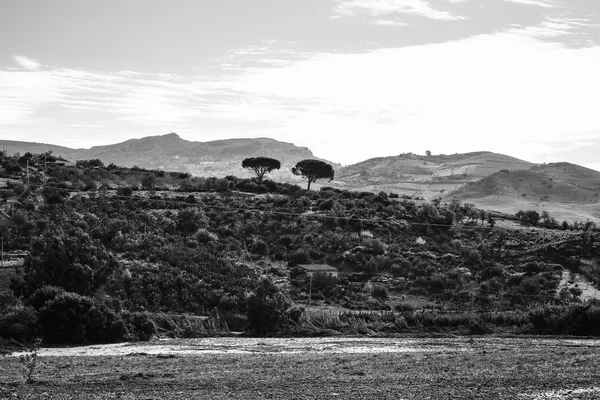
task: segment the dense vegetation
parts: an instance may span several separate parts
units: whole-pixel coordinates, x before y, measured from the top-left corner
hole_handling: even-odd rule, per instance
[[[106,166],[99,160],[81,161],[71,168],[39,155],[20,156],[1,155],[7,185],[0,193],[5,205],[0,220],[0,230],[6,251],[27,251],[23,265],[17,267],[9,288],[0,293],[0,337],[22,340],[41,335],[46,342],[86,343],[146,339],[157,333],[185,336],[215,334],[237,329],[260,335],[290,332],[298,334],[445,331],[484,333],[499,331],[600,335],[598,305],[580,301],[581,289],[558,287],[565,271],[584,272],[597,283],[600,279],[596,269],[597,237],[594,224],[560,225],[547,215],[537,216],[528,211],[509,217],[476,209],[472,204],[431,202],[384,193],[353,192],[327,187],[311,192],[298,186],[257,179],[191,177],[183,173]],[[328,264],[340,270],[339,278],[316,274],[312,278],[295,266],[309,263]],[[494,226],[503,217],[553,229],[517,230]],[[305,309],[310,293],[312,304],[341,307],[341,312]],[[30,167],[28,180],[24,172],[28,162]]]

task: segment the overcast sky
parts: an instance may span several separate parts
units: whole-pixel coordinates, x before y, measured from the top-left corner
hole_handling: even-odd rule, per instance
[[[269,137],[309,147],[316,156],[346,165],[373,157],[431,150],[434,154],[489,150],[536,162],[568,161],[600,170],[600,0],[104,0],[100,1],[62,0],[0,0],[0,139],[44,142],[72,147],[88,147],[174,131],[185,139],[200,141],[239,137]]]

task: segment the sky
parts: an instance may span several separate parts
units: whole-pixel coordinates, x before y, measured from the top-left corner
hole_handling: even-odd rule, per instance
[[[0,0],[0,139],[34,141],[79,148],[116,143],[130,139],[175,132],[187,140],[201,141],[247,137],[268,137],[310,148],[316,156],[344,165],[408,152],[441,154],[492,151],[539,163],[566,161],[600,170],[600,0],[101,0]]]

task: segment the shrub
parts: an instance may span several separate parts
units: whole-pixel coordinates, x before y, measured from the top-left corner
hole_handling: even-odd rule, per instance
[[[40,310],[47,302],[54,299],[60,294],[64,293],[65,291],[63,288],[49,285],[45,285],[38,289],[27,299],[26,303],[31,306],[36,310]]]
[[[400,302],[402,303],[398,303],[395,307],[395,310],[399,312],[412,312],[415,310],[415,306],[413,304],[405,302]]]
[[[385,300],[388,298],[388,294],[387,290],[384,286],[380,286],[378,285],[373,288],[371,292],[371,296],[379,300]]]
[[[26,341],[37,333],[37,317],[34,309],[30,307],[15,307],[3,313],[0,317],[0,337],[5,338],[10,338],[21,342]]]
[[[480,279],[481,281],[485,281],[490,279],[494,277],[498,277],[500,278],[504,277],[505,273],[503,266],[496,265],[485,268],[482,272],[481,270]]]
[[[589,303],[587,304],[553,305],[543,305],[532,308],[529,313],[529,319],[537,333],[548,334],[582,335],[589,336],[600,336],[600,306]]]
[[[195,207],[190,207],[179,211],[176,219],[177,225],[177,230],[181,232],[186,235],[190,235],[195,233],[199,229],[208,227],[208,220],[204,212]]]
[[[70,292],[64,292],[57,295],[54,299],[47,301],[38,313],[39,319],[39,324],[46,342],[51,343],[70,343],[75,344],[113,342],[125,339],[126,329],[122,319],[106,306],[91,298]]]
[[[306,264],[311,262],[311,259],[308,251],[304,249],[300,249],[292,252],[289,257],[288,264],[289,268],[300,264]]]
[[[268,278],[263,278],[260,283],[254,294],[249,297],[247,308],[248,326],[253,333],[259,336],[263,336],[274,333],[286,323],[285,313],[290,307],[292,303]]]
[[[137,312],[131,313],[126,310],[123,314],[123,320],[128,331],[127,336],[128,340],[148,341],[158,331],[156,325],[147,312]]]
[[[116,270],[118,266],[114,257],[99,243],[94,241],[85,233],[76,233],[72,235],[60,234],[56,235],[46,234],[32,240],[29,254],[24,261],[23,274],[18,276],[10,285],[16,296],[30,297],[37,289],[47,285],[62,287],[67,291],[88,295],[94,292],[105,283],[109,275]]]
[[[263,240],[259,239],[254,242],[250,247],[250,251],[254,254],[261,255],[265,256],[269,254],[269,247],[267,243]]]
[[[129,187],[119,187],[118,189],[117,187],[116,194],[119,196],[129,197],[131,196],[133,192],[131,188]]]

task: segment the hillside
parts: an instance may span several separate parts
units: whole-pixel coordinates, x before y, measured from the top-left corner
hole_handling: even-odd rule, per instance
[[[6,183],[0,192],[5,201],[0,207],[0,227],[4,233],[3,249],[11,260],[22,259],[1,274],[11,284],[0,291],[0,340],[26,340],[41,332],[45,343],[64,344],[147,340],[156,335],[195,337],[243,331],[256,335],[384,334],[429,332],[464,333],[547,333],[600,335],[600,329],[588,329],[586,324],[567,325],[588,311],[579,309],[581,290],[570,284],[569,269],[597,285],[599,233],[594,224],[556,224],[548,230],[545,221],[486,212],[464,203],[430,203],[385,193],[376,194],[327,188],[309,191],[293,184],[270,181],[261,187],[247,177],[203,178],[175,172],[79,164],[78,168],[51,163],[24,170],[29,158],[5,156],[3,167],[12,171],[0,173]],[[577,168],[561,165],[548,167],[593,183],[594,176]],[[547,325],[547,318],[564,320],[563,325]],[[331,274],[314,274],[326,265]],[[527,225],[526,230],[515,224],[517,220]],[[591,309],[588,316],[596,316],[598,311]]]
[[[67,147],[44,143],[32,142],[17,141],[7,140],[1,140],[0,144],[7,146],[7,155],[12,155],[16,153],[23,154],[27,152],[39,154],[44,153],[48,151],[52,151],[56,156],[62,156],[69,155],[78,150]]]
[[[504,169],[511,170],[521,170],[530,168],[535,164],[502,154],[487,152],[476,152],[460,154],[421,156],[410,153],[397,156],[373,158],[346,167],[339,171],[338,179],[345,182],[363,186],[376,184],[393,183],[400,181],[423,181],[458,180],[462,181],[479,179]]]
[[[519,209],[525,209],[548,210],[553,214],[565,219],[572,220],[598,219],[600,185],[600,172],[569,163],[553,163],[533,167],[529,170],[497,172],[476,182],[470,183],[447,194],[446,198],[456,198],[474,203],[479,206],[491,208],[507,212],[514,212]]]
[[[340,186],[349,187],[371,192],[388,191],[399,194],[418,196],[430,199],[440,197],[446,192],[455,191],[466,183],[475,181],[501,170],[521,170],[531,168],[535,164],[505,155],[491,152],[473,152],[461,154],[423,156],[410,153],[397,156],[375,158],[345,167],[337,173],[336,180],[340,182]]]

